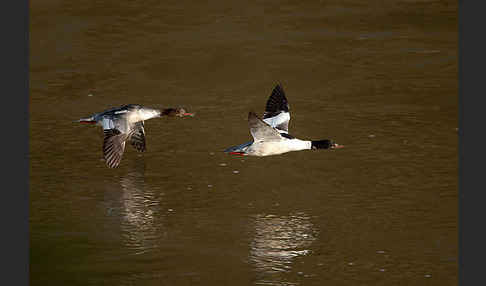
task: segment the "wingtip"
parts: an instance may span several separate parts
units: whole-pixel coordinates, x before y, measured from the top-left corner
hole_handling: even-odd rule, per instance
[[[274,88],[275,89],[279,89],[283,90],[283,86],[281,82],[277,82],[277,83]]]
[[[282,83],[278,82],[275,87],[274,87],[272,91],[271,96],[274,95],[282,95],[285,99],[285,93]]]

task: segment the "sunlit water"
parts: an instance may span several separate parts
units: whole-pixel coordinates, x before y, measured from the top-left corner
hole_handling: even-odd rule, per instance
[[[457,1],[340,1],[240,3],[218,2],[208,3],[144,1],[31,1],[30,116],[30,273],[32,285],[457,285]],[[246,116],[251,109],[261,115],[270,92],[277,82],[282,82],[291,108],[290,134],[303,139],[333,139],[346,147],[338,150],[304,151],[263,158],[229,156],[221,150],[250,140]],[[153,107],[183,106],[197,115],[192,118],[163,118],[146,121],[147,151],[141,155],[128,145],[119,168],[109,170],[101,159],[102,130],[98,127],[74,124],[74,120],[108,108],[132,102]]]

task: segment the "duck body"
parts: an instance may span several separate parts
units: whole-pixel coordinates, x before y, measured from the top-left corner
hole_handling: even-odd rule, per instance
[[[145,121],[146,120],[157,117],[160,117],[161,111],[157,109],[148,108],[137,104],[129,104],[118,107],[111,108],[101,112],[93,114],[92,116],[87,118],[83,118],[78,121],[81,123],[92,124],[96,124],[103,127],[104,130],[111,129],[117,129],[126,132],[130,132],[133,128],[136,123]]]
[[[280,140],[267,140],[253,141],[242,144],[225,150],[225,152],[234,153],[240,153],[240,155],[263,156],[277,155],[293,151],[307,150],[310,149],[312,144],[311,141],[307,141],[294,138],[290,139],[284,137]]]
[[[129,104],[118,107],[112,108],[94,114],[90,117],[78,119],[78,122],[86,124],[93,124],[101,126],[104,132],[103,151],[104,158],[108,167],[115,168],[119,165],[125,149],[125,145],[127,141],[139,152],[146,152],[146,145],[144,121],[153,118],[160,117],[164,115],[169,116],[194,116],[190,113],[186,113],[183,108],[168,108],[161,111],[157,109],[142,106],[138,104]]]
[[[322,140],[304,140],[298,139],[288,133],[288,127],[290,119],[289,105],[282,87],[277,85],[268,99],[262,121],[254,112],[249,112],[248,119],[250,132],[253,138],[253,141],[228,148],[224,152],[246,156],[264,156],[277,155],[293,151],[323,149],[341,148],[342,146],[335,143],[328,139]]]

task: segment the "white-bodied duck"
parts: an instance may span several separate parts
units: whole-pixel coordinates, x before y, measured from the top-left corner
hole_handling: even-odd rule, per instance
[[[289,119],[290,121],[289,105],[282,87],[279,83],[273,90],[271,95],[267,101],[265,111],[263,115],[263,120],[258,117],[254,112],[249,112],[248,119],[250,132],[253,138],[253,141],[229,148],[223,151],[231,154],[257,156],[265,156],[282,154],[287,152],[303,150],[328,149],[340,148],[344,147],[328,139],[322,140],[301,140],[296,138],[288,133]]]
[[[164,116],[175,116],[179,117],[192,116],[195,114],[188,113],[182,108],[168,108],[161,110],[146,107],[136,104],[129,104],[118,107],[109,109],[102,112],[94,114],[91,117],[79,119],[78,122],[82,123],[99,125],[103,127],[104,134],[103,149],[104,158],[108,167],[115,168],[119,166],[125,147],[125,142],[128,140],[135,149],[140,152],[144,152],[146,148],[144,121],[152,118]]]

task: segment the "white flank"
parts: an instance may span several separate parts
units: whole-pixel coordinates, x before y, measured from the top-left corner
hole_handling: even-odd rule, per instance
[[[276,155],[284,153],[293,151],[306,150],[311,149],[311,141],[306,141],[298,139],[282,139],[284,140],[272,141],[262,141],[254,142],[246,151],[249,155],[262,156]]]

